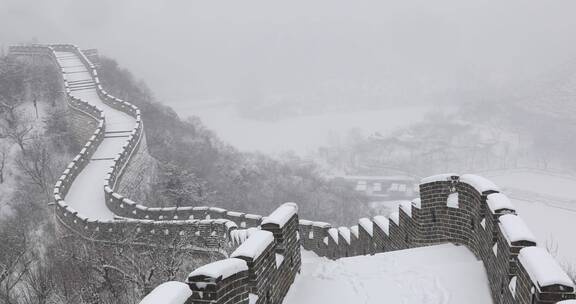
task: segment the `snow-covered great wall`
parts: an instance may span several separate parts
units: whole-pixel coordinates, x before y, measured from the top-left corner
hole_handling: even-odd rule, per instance
[[[111,243],[129,240],[136,243],[153,244],[181,237],[189,241],[189,250],[219,252],[223,259],[196,269],[189,276],[186,283],[170,282],[161,285],[142,300],[141,304],[160,303],[281,303],[300,269],[300,246],[332,259],[448,243],[466,246],[485,266],[494,303],[572,303],[575,298],[574,283],[546,250],[536,246],[537,241],[505,195],[491,182],[479,176],[444,174],[423,179],[420,186],[421,198],[403,206],[389,217],[360,218],[358,226],[333,228],[327,223],[298,220],[297,204],[285,203],[266,217],[210,207],[148,208],[117,193],[117,186],[133,157],[143,146],[144,128],[138,107],[110,95],[101,86],[96,68],[75,45],[21,45],[10,47],[10,54],[16,56],[39,56],[50,60],[61,69],[63,86],[69,107],[95,129],[80,152],[69,165],[57,182],[54,189],[55,217],[59,228],[83,238]]]
[[[358,225],[350,228],[345,227],[333,228],[327,223],[300,220],[299,228],[302,246],[320,255],[335,259],[349,256],[371,254],[427,246],[444,243],[452,243],[466,246],[485,266],[494,303],[569,303],[562,300],[575,298],[574,283],[548,252],[537,245],[537,240],[516,211],[514,206],[495,184],[485,178],[475,175],[442,174],[422,179],[420,186],[420,198],[409,203],[401,204],[398,211],[391,214],[389,218],[378,216],[360,219]]]

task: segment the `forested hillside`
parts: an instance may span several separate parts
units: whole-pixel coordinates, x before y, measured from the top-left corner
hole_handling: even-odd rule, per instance
[[[356,174],[384,174],[393,170],[401,170],[411,175],[424,176],[442,171],[473,172],[488,170],[524,167],[538,168],[553,171],[576,172],[576,162],[572,154],[575,149],[576,132],[574,128],[576,85],[576,64],[572,63],[536,78],[513,86],[492,91],[478,92],[463,97],[461,101],[449,107],[440,108],[428,114],[423,121],[399,129],[389,134],[375,134],[371,136],[362,136],[355,134],[342,144],[329,146],[320,150],[319,157],[340,171]]]
[[[323,178],[315,164],[290,154],[283,155],[280,159],[256,153],[243,153],[221,141],[218,136],[206,128],[198,117],[184,119],[180,117],[171,109],[157,102],[152,94],[143,83],[137,81],[128,71],[121,69],[113,59],[101,58],[100,62],[99,75],[108,91],[120,98],[128,100],[139,106],[143,114],[149,151],[160,163],[160,172],[156,184],[152,186],[147,204],[151,206],[200,205],[207,205],[260,214],[266,214],[283,202],[291,201],[299,203],[301,217],[332,222],[338,224],[348,224],[367,214],[364,198],[342,183]]]

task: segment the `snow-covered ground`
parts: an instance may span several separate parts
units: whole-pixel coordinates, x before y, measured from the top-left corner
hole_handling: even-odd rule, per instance
[[[358,129],[368,134],[379,132],[385,134],[395,129],[421,120],[428,111],[429,107],[400,107],[381,110],[372,110],[331,113],[291,117],[275,121],[255,120],[240,117],[233,106],[198,107],[192,102],[167,102],[169,106],[173,107],[181,117],[196,116],[200,117],[204,124],[225,141],[242,150],[269,153],[278,153],[286,151],[294,151],[301,155],[327,145],[330,138],[344,137],[351,129]]]
[[[473,254],[465,246],[442,245],[378,254],[371,256],[362,256],[340,259],[336,261],[318,257],[314,253],[302,250],[303,260],[302,271],[296,279],[283,303],[288,304],[314,304],[319,303],[342,304],[356,303],[369,304],[395,303],[404,304],[448,304],[452,303],[485,304],[492,303],[485,270],[481,261],[477,261]]]
[[[82,90],[74,91],[71,94],[99,108],[104,111],[106,122],[106,132],[114,137],[105,137],[93,155],[92,159],[80,173],[74,181],[65,198],[66,203],[83,215],[93,219],[113,219],[113,213],[106,207],[103,188],[105,175],[112,164],[112,160],[121,150],[122,146],[126,143],[129,133],[134,126],[135,122],[134,118],[124,113],[114,109],[103,103],[98,96],[95,88],[87,88]],[[57,57],[65,72],[64,77],[70,83],[77,81],[86,81],[91,80],[90,74],[78,57],[69,52],[57,52]]]
[[[551,248],[552,254],[556,254],[559,261],[564,265],[569,264],[576,265],[576,243],[574,234],[576,230],[576,177],[565,176],[541,171],[527,170],[512,170],[510,171],[501,171],[480,173],[503,188],[503,192],[511,198],[517,209],[519,214],[526,222],[538,239],[540,246]]]

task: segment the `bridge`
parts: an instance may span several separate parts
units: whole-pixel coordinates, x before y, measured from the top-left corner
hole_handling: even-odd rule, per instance
[[[220,253],[221,260],[202,266],[191,273],[186,282],[168,282],[159,286],[142,300],[141,304],[160,303],[281,303],[300,270],[300,246],[317,254],[332,259],[394,251],[447,243],[466,246],[485,266],[493,300],[495,304],[575,303],[575,284],[547,251],[537,246],[537,241],[506,196],[490,181],[475,175],[442,174],[420,180],[420,198],[404,204],[388,218],[381,216],[360,219],[354,227],[333,227],[328,223],[299,220],[297,204],[284,203],[267,217],[211,207],[185,207],[149,208],[118,193],[118,185],[134,156],[143,147],[144,127],[139,107],[106,93],[100,82],[96,68],[77,46],[64,44],[50,45],[21,45],[9,47],[13,56],[39,56],[51,61],[61,69],[63,87],[69,107],[90,126],[88,140],[57,181],[54,188],[54,213],[60,231],[73,234],[83,239],[113,244],[129,237],[134,242],[149,246],[186,235],[190,250]]]

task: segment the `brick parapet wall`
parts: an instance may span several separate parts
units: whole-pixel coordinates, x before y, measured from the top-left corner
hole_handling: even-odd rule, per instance
[[[209,302],[197,296],[193,296],[189,300],[192,304],[211,303],[215,304],[232,303],[238,304],[247,303],[245,295],[247,291],[258,298],[257,304],[281,304],[296,276],[300,271],[301,264],[298,214],[294,213],[284,224],[270,223],[264,223],[260,226],[261,230],[270,232],[274,239],[272,243],[265,243],[265,249],[256,257],[250,255],[233,253],[234,259],[244,260],[248,269],[246,280],[231,285],[225,280],[216,282],[215,286],[210,286],[210,290],[217,290],[237,300],[232,301],[222,298],[218,299],[216,295],[212,296],[213,301]],[[188,283],[195,294],[204,291],[197,286],[206,286],[202,283],[207,279],[191,275],[188,279]],[[217,266],[220,261],[207,265],[207,267]],[[260,247],[252,242],[250,246]]]
[[[401,206],[398,211],[393,213],[388,221],[388,234],[373,220],[373,234],[368,240],[371,244],[366,244],[368,234],[360,224],[359,229],[359,237],[357,241],[351,240],[350,245],[341,242],[324,247],[313,246],[317,241],[316,237],[312,240],[301,238],[303,247],[316,253],[333,259],[371,253],[367,249],[373,247],[375,252],[385,252],[445,243],[452,243],[466,246],[485,266],[492,296],[495,304],[506,303],[522,304],[541,303],[555,303],[561,300],[575,298],[574,290],[570,288],[562,290],[551,290],[542,288],[527,275],[523,265],[518,259],[518,254],[522,248],[535,246],[535,242],[523,241],[508,242],[501,229],[499,223],[500,216],[507,214],[515,214],[515,211],[506,209],[493,211],[488,207],[487,197],[491,194],[500,192],[494,187],[483,189],[478,185],[460,180],[457,175],[445,175],[440,178],[424,182],[420,186],[420,201],[410,206]],[[301,221],[300,228],[302,234],[316,223],[310,221]],[[457,206],[452,206],[447,202],[450,193],[458,193]],[[513,296],[510,285],[513,277],[517,287]],[[495,255],[493,247],[498,251]]]

